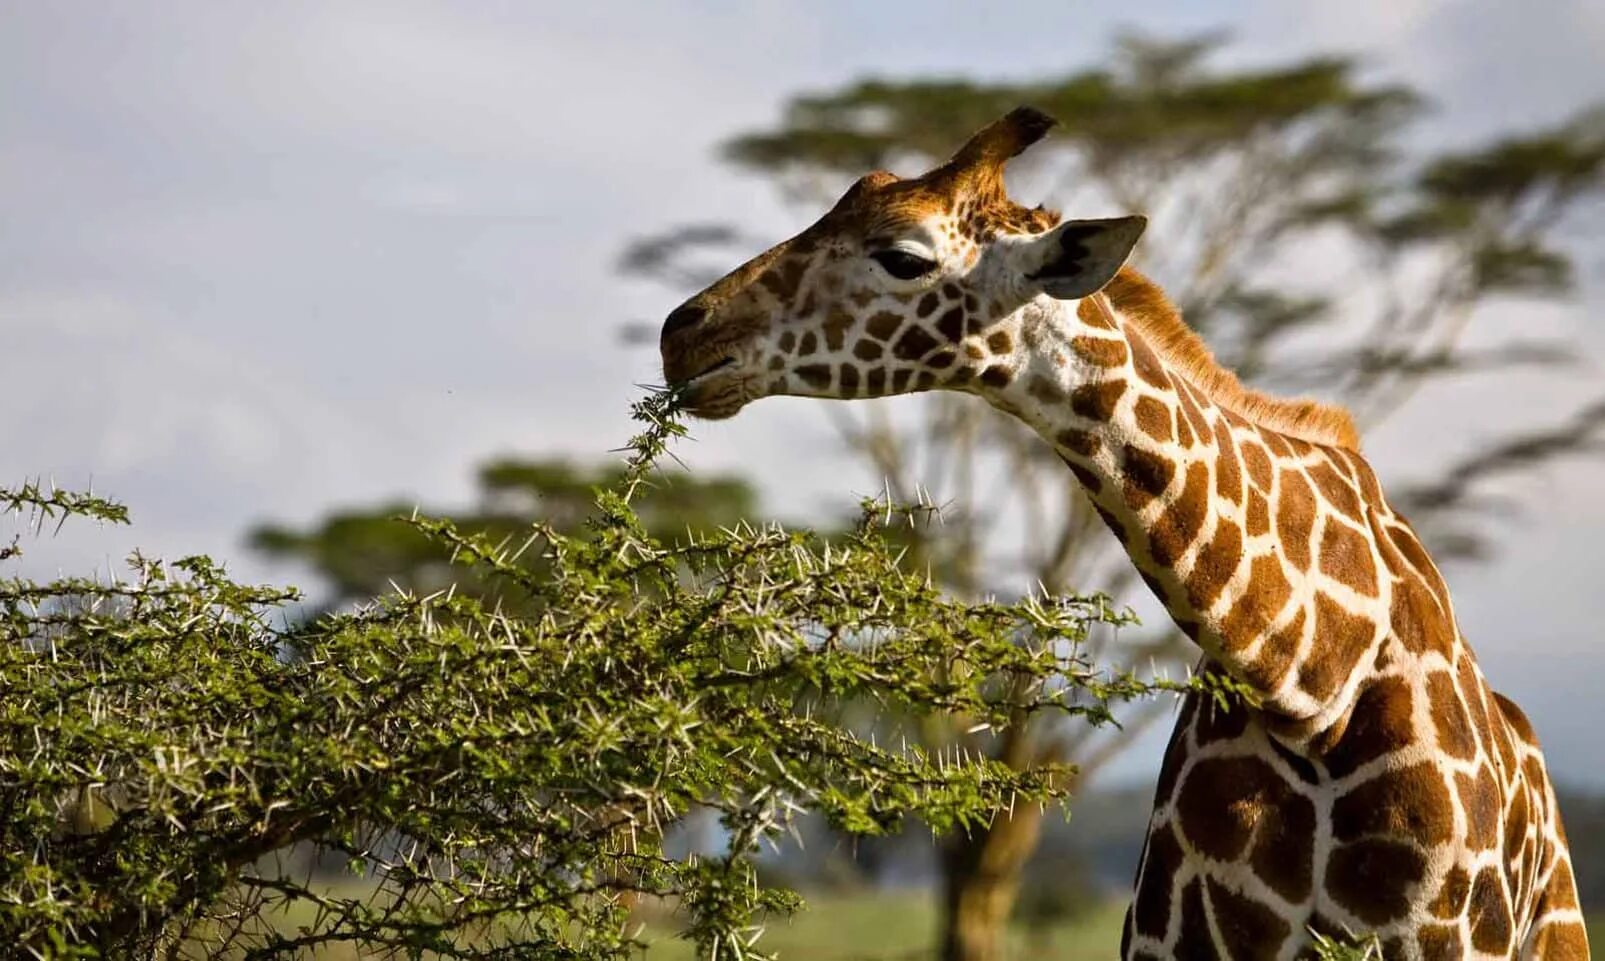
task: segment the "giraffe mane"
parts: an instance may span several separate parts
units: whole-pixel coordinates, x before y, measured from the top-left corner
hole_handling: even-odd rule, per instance
[[[1220,365],[1197,332],[1190,328],[1159,286],[1128,265],[1100,292],[1120,315],[1137,328],[1157,354],[1213,402],[1261,426],[1298,439],[1358,451],[1361,442],[1350,412],[1339,406],[1326,404],[1307,398],[1277,398],[1246,387],[1232,371]]]

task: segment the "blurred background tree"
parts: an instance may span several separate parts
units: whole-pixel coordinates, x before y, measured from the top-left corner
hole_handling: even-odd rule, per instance
[[[472,571],[452,562],[450,547],[403,520],[419,512],[415,505],[399,502],[336,511],[304,531],[276,523],[263,523],[249,533],[249,544],[263,555],[307,564],[328,588],[320,606],[327,608],[368,601],[397,587],[412,594],[426,594],[451,587],[481,599],[513,603],[497,582],[474,577]],[[478,502],[466,510],[422,512],[449,520],[459,530],[515,546],[530,535],[533,522],[572,534],[593,512],[597,490],[616,488],[624,478],[623,465],[577,465],[561,459],[497,458],[484,463],[477,471]],[[667,543],[711,533],[757,517],[758,495],[748,482],[735,476],[698,476],[678,472],[655,474],[641,490],[635,509],[650,535]],[[518,562],[538,572],[546,562],[541,552],[521,552]]]
[[[1314,391],[1349,405],[1363,426],[1374,426],[1404,407],[1424,385],[1443,378],[1559,368],[1576,360],[1570,344],[1515,335],[1491,346],[1467,346],[1465,332],[1485,305],[1561,297],[1571,289],[1572,263],[1562,228],[1585,205],[1598,202],[1605,166],[1605,116],[1596,110],[1561,124],[1434,156],[1412,155],[1409,137],[1425,99],[1407,86],[1369,81],[1349,57],[1318,56],[1255,68],[1217,66],[1210,58],[1225,42],[1220,33],[1166,40],[1130,34],[1117,40],[1106,63],[1058,77],[996,82],[956,78],[871,79],[790,100],[777,127],[736,135],[724,148],[731,164],[769,177],[804,217],[823,211],[853,178],[878,167],[915,174],[950,154],[970,133],[1020,103],[1032,104],[1061,119],[1062,128],[1018,162],[1014,177],[1039,189],[1015,192],[1079,214],[1140,211],[1152,218],[1137,264],[1163,285],[1224,362],[1256,385],[1282,392]],[[910,556],[959,596],[1079,587],[1131,596],[1135,572],[1048,448],[1015,422],[968,397],[937,394],[910,405],[880,402],[825,406],[845,446],[905,501],[927,488],[956,505],[947,523],[922,531]],[[1390,496],[1415,522],[1440,560],[1475,560],[1493,549],[1483,521],[1496,483],[1567,456],[1599,452],[1605,437],[1604,398],[1486,443],[1435,475],[1391,479]],[[953,961],[997,958],[1023,870],[1037,845],[1042,812],[1022,809],[980,830],[946,837],[939,862],[943,880],[942,956]],[[1068,760],[1088,780],[1166,708],[1150,703],[1129,716],[1121,734],[1070,732],[1052,724],[1020,724],[996,733],[970,734],[953,723],[924,726],[928,744],[983,750],[1017,768]],[[753,240],[736,224],[676,226],[630,244],[621,267],[689,294],[771,241]],[[1175,665],[1194,655],[1175,633],[1156,623],[1141,635],[1101,633],[1097,657],[1116,666]],[[655,344],[655,324],[628,333]]]

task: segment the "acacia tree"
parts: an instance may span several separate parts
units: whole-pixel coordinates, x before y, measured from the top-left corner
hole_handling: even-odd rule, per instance
[[[1569,289],[1572,266],[1556,235],[1566,216],[1598,198],[1605,166],[1605,125],[1597,113],[1477,148],[1429,157],[1406,157],[1402,141],[1423,100],[1407,87],[1364,81],[1348,57],[1317,57],[1261,68],[1219,68],[1208,57],[1223,41],[1215,35],[1170,42],[1128,36],[1118,40],[1108,65],[1039,80],[999,83],[949,79],[871,80],[791,99],[777,128],[738,135],[725,146],[730,162],[771,176],[787,197],[813,214],[866,170],[923,169],[1008,109],[1027,102],[1061,119],[1063,127],[1015,164],[1060,209],[1148,213],[1151,222],[1138,264],[1163,284],[1224,363],[1268,389],[1321,392],[1349,404],[1363,424],[1373,425],[1403,408],[1418,389],[1435,378],[1564,365],[1575,355],[1569,344],[1516,338],[1480,351],[1463,347],[1463,333],[1485,303],[1557,297]],[[910,407],[883,402],[825,406],[847,449],[883,477],[895,497],[910,498],[923,486],[957,504],[946,525],[922,532],[916,557],[960,596],[1089,585],[1121,598],[1134,588],[1134,571],[1049,449],[1017,423],[966,397],[938,393]],[[1601,446],[1604,399],[1476,450],[1439,474],[1392,484],[1392,499],[1413,518],[1440,558],[1476,558],[1488,549],[1475,520],[1489,481]],[[974,961],[995,958],[1021,868],[1037,843],[1039,811],[1023,810],[944,843],[944,957]],[[1015,769],[1068,761],[1089,777],[1130,739],[1025,720],[979,737],[952,725],[927,725],[929,741],[985,749]],[[626,250],[623,268],[686,287],[705,282],[758,247],[736,227],[698,224],[643,239]],[[1139,637],[1099,634],[1099,656],[1133,667],[1188,651],[1175,631],[1155,630]],[[1162,715],[1150,705],[1129,719],[1128,734]]]
[[[453,561],[453,548],[417,525],[397,520],[420,513],[416,505],[394,501],[371,506],[336,509],[305,530],[271,522],[258,525],[248,535],[249,546],[269,558],[304,562],[322,583],[325,593],[320,606],[326,610],[366,601],[395,588],[424,595],[448,588],[503,606],[518,602],[498,578],[480,579]],[[484,462],[476,471],[478,501],[465,509],[424,511],[428,516],[449,521],[457,530],[498,543],[516,543],[528,537],[533,523],[567,534],[579,533],[594,514],[597,489],[612,489],[625,482],[630,469],[621,464],[579,465],[566,460],[501,457]],[[699,476],[677,471],[655,472],[632,500],[632,508],[644,529],[660,541],[706,536],[758,518],[757,491],[737,476]],[[546,569],[546,557],[540,552],[524,552],[517,561],[535,574]]]
[[[758,919],[796,905],[793,894],[757,885],[752,854],[799,812],[818,812],[849,833],[876,833],[915,815],[941,830],[983,823],[1001,810],[1037,805],[1064,795],[1062,768],[1013,769],[983,757],[883,745],[837,722],[832,705],[848,701],[963,715],[980,727],[1047,710],[1104,724],[1113,702],[1150,693],[1152,685],[1097,670],[1080,652],[1088,625],[1112,618],[1102,598],[1031,598],[1015,604],[961,604],[902,568],[878,532],[885,517],[913,521],[919,513],[877,503],[861,525],[823,545],[813,534],[742,525],[667,545],[648,534],[630,504],[649,482],[647,465],[676,429],[661,398],[642,405],[653,426],[637,440],[635,460],[573,534],[537,522],[515,543],[463,532],[445,520],[400,519],[444,547],[472,584],[500,581],[511,604],[492,607],[470,592],[390,593],[365,608],[287,627],[275,609],[295,592],[238,585],[202,556],[167,564],[135,556],[127,579],[0,580],[0,940],[35,958],[300,957],[331,944],[412,957],[608,960],[634,953],[626,894],[671,900],[704,957],[762,958]],[[29,487],[0,491],[0,509],[27,512],[38,523],[82,515],[120,524],[127,512],[100,499]],[[661,826],[692,811],[713,811],[729,834],[725,851],[674,858],[660,845]],[[332,886],[288,868],[278,858],[297,845],[339,856],[374,883]],[[0,562],[22,552],[16,539],[0,548]],[[1235,703],[1230,686],[1213,687],[1224,705]]]

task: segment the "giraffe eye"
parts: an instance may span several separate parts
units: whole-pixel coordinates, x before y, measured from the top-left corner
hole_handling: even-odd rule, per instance
[[[937,266],[936,261],[896,248],[873,252],[870,256],[895,278],[903,280],[911,280],[927,274]]]

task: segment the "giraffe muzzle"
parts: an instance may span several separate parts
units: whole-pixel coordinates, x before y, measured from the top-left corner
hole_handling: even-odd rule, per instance
[[[720,419],[731,416],[753,398],[747,395],[746,379],[740,374],[740,363],[737,357],[729,355],[715,355],[719,358],[711,363],[701,364],[690,375],[681,375],[674,371],[666,370],[668,386],[679,395],[687,412],[702,419]]]
[[[680,386],[691,387],[722,370],[733,366],[736,362],[735,357],[727,357],[704,368],[683,381]]]

